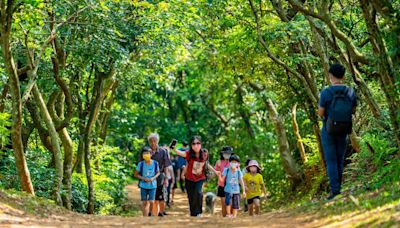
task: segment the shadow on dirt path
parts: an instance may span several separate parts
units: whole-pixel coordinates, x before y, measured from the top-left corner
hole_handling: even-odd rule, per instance
[[[0,227],[90,227],[171,227],[175,228],[182,227],[220,227],[293,227],[318,227],[323,224],[316,224],[311,217],[303,216],[298,215],[294,216],[287,212],[272,212],[261,215],[262,216],[250,217],[245,213],[241,212],[237,218],[223,218],[220,214],[219,202],[217,202],[215,215],[205,214],[202,218],[190,217],[189,214],[188,203],[186,194],[177,190],[172,208],[167,210],[168,216],[162,217],[131,217],[109,216],[95,216],[75,213],[63,210],[54,214],[51,213],[45,218],[38,217],[19,210],[5,204],[0,204]],[[130,206],[140,209],[140,198],[139,189],[135,183],[126,187]]]

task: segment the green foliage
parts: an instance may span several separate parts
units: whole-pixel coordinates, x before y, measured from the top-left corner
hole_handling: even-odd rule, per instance
[[[9,128],[11,125],[11,118],[10,114],[6,113],[0,113],[0,149],[4,147],[6,145],[10,143],[10,140],[9,135],[10,137],[10,132]]]
[[[130,170],[124,168],[119,159],[113,156],[121,151],[117,148],[103,146],[101,152],[97,156],[101,165],[100,170],[96,170],[94,177],[96,193],[96,199],[95,208],[97,213],[102,214],[117,214],[122,213],[122,207],[126,200],[126,196],[125,187]],[[45,151],[38,149],[28,151],[27,156],[28,166],[30,170],[31,177],[35,190],[37,196],[49,199],[52,198],[55,176],[55,172],[54,168],[49,168],[48,163],[52,156]],[[8,169],[8,167],[15,167],[15,160],[10,150],[2,155],[2,159],[0,165],[0,187],[7,189],[20,189],[20,185],[16,169]],[[74,211],[85,213],[88,201],[87,196],[87,186],[86,175],[74,173],[72,179],[72,207]]]
[[[132,167],[123,151],[121,152],[119,148],[104,145],[96,148],[95,154],[97,159],[93,161],[95,167],[99,165],[99,170],[96,170],[96,174],[94,175],[95,187],[98,191],[96,193],[97,208],[100,214],[110,214],[108,213],[116,214],[122,211],[121,206],[125,203],[126,199],[125,185],[126,185],[128,180],[127,178],[132,171]]]
[[[400,200],[400,177],[398,153],[381,135],[369,134],[362,135],[362,148],[360,152],[354,154],[350,157],[351,163],[345,167],[344,180],[341,194],[335,200],[327,202],[324,198],[326,195],[321,196],[316,194],[320,184],[324,180],[324,176],[316,176],[311,188],[306,190],[307,194],[299,194],[291,200],[281,200],[274,204],[264,204],[265,210],[273,210],[285,208],[291,208],[295,214],[311,213],[316,219],[324,218],[328,218],[327,224],[329,224],[349,219],[353,220],[351,226],[364,227],[391,227],[398,222],[396,217],[396,213]],[[367,147],[367,141],[373,149]],[[354,214],[359,215],[354,218]]]
[[[27,164],[30,169],[30,173],[31,177],[35,190],[37,196],[44,197],[49,199],[51,198],[52,190],[54,185],[55,175],[55,170],[48,167],[51,156],[47,152],[38,148],[34,150],[27,151]],[[19,179],[16,168],[9,169],[8,167],[15,167],[15,159],[10,149],[3,154],[2,158],[2,162],[0,166],[0,175],[5,178],[0,179],[0,184],[3,188],[8,189],[20,189],[20,184]]]
[[[73,210],[77,212],[84,213],[88,210],[86,208],[88,203],[87,194],[88,189],[87,186],[87,182],[85,178],[85,175],[83,174],[74,173],[72,176],[72,197],[71,201]]]
[[[325,190],[322,184],[327,181],[319,167],[321,162],[317,140],[313,127],[318,126],[318,119],[315,115],[316,106],[306,94],[305,86],[312,84],[315,97],[327,84],[323,59],[317,49],[327,51],[329,64],[341,60],[341,50],[333,50],[330,43],[344,50],[345,44],[319,20],[315,22],[329,35],[319,48],[317,40],[321,35],[311,28],[309,19],[299,12],[287,21],[280,18],[270,1],[256,1],[261,25],[256,26],[254,16],[247,1],[204,1],[132,1],[128,0],[100,1],[87,0],[74,2],[68,1],[19,0],[12,26],[12,50],[18,69],[28,64],[26,49],[30,47],[36,56],[49,34],[51,20],[67,22],[57,29],[56,42],[47,47],[41,60],[36,82],[46,101],[60,89],[54,79],[53,60],[63,60],[54,50],[58,47],[66,53],[65,66],[60,67],[60,77],[68,84],[76,111],[67,129],[74,143],[74,153],[81,136],[81,125],[87,121],[93,98],[97,93],[95,80],[115,67],[118,86],[111,108],[102,103],[99,116],[110,114],[107,124],[105,140],[101,139],[101,123],[95,123],[91,148],[93,174],[96,196],[95,209],[98,214],[121,214],[126,198],[124,187],[132,176],[140,148],[147,144],[147,135],[152,132],[160,133],[160,145],[168,144],[175,137],[179,142],[186,141],[193,135],[201,135],[204,148],[209,149],[212,165],[218,160],[220,149],[226,145],[231,145],[244,163],[248,159],[256,159],[263,168],[263,174],[272,202],[279,202],[289,196],[311,199]],[[398,182],[399,170],[398,152],[391,127],[389,107],[375,68],[365,63],[357,63],[357,68],[381,111],[382,119],[376,120],[362,95],[355,121],[355,132],[362,137],[362,151],[352,156],[352,163],[346,170],[350,180],[369,189],[378,189]],[[301,164],[290,116],[293,105],[298,104],[297,117],[308,161],[300,170],[312,172],[312,183],[306,188],[301,186],[294,195],[283,168],[274,127],[265,103],[266,99],[271,99],[277,107],[277,111],[287,134],[290,152],[297,163]],[[37,196],[51,198],[56,174],[51,166],[52,155],[43,146],[32,118],[24,106],[23,128],[28,139],[26,158]],[[368,31],[359,6],[346,1],[340,5],[333,1],[331,7],[333,20],[339,29],[349,36],[357,48],[365,41]],[[10,145],[10,114],[0,113],[0,187],[20,189],[12,151],[3,148]],[[73,211],[86,212],[88,188],[85,175],[74,173],[72,179]],[[390,53],[393,57],[396,73],[398,73],[398,59],[394,57],[400,46],[396,44],[397,31],[386,17],[377,12],[377,20]],[[373,63],[378,61],[370,41],[358,49]],[[0,64],[0,87],[3,88],[8,79],[1,59]],[[345,81],[355,87],[358,95],[362,92],[349,75]],[[10,99],[4,98],[7,113],[11,113]],[[216,183],[214,179],[207,187],[208,191],[215,190]],[[28,84],[21,76],[22,94]],[[264,39],[271,52],[266,51],[259,38]],[[282,63],[278,64],[269,55],[274,55]],[[283,8],[290,11],[290,5],[285,3]],[[84,8],[81,14],[68,18]],[[109,100],[112,94],[104,94]],[[393,3],[398,12],[399,6]],[[298,73],[294,75],[289,69]]]
[[[382,186],[393,184],[399,182],[400,170],[398,169],[400,162],[398,158],[399,154],[399,150],[395,147],[391,147],[391,143],[387,142],[382,136],[376,135],[366,134],[362,137],[363,141],[361,153],[356,153],[352,155],[351,160],[352,161],[347,171],[346,171],[349,176],[349,180],[356,180],[362,186],[353,186],[356,187],[361,187],[367,190],[373,190],[378,189]]]

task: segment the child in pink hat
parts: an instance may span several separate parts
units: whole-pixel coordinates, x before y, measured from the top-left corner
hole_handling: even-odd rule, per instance
[[[260,174],[261,170],[260,166],[256,160],[251,160],[246,168],[248,172],[244,175],[243,179],[246,187],[246,196],[247,202],[249,206],[249,215],[253,217],[253,211],[255,210],[255,215],[260,215],[260,199],[262,195],[262,191],[265,197],[267,195],[265,186],[262,175]]]

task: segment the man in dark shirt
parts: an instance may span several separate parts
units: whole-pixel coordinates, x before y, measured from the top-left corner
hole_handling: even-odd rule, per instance
[[[332,94],[336,91],[346,89],[346,85],[343,84],[343,81],[345,73],[345,68],[339,64],[332,64],[329,70],[329,75],[331,86],[321,91],[318,114],[323,119],[322,136],[322,142],[326,165],[327,167],[327,172],[329,179],[331,191],[327,199],[328,200],[332,200],[336,195],[340,194],[343,170],[343,166],[347,142],[347,134],[332,134],[327,132],[327,125],[328,113],[330,113],[330,108],[334,95]],[[353,89],[349,88],[348,87],[346,95],[350,98],[352,104],[353,114],[355,113],[357,102],[356,96]]]
[[[158,146],[159,140],[159,136],[157,133],[153,133],[149,135],[148,140],[150,146],[152,150],[152,159],[158,162],[160,170],[161,173],[157,179],[157,185],[156,196],[154,204],[155,207],[159,207],[159,211],[158,216],[162,216],[166,215],[165,210],[165,204],[164,193],[165,189],[168,185],[168,180],[166,177],[168,171],[168,167],[172,165],[171,161],[166,150]]]

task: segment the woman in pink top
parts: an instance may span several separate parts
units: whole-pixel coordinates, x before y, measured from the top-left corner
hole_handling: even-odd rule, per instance
[[[221,173],[223,172],[225,168],[229,168],[230,164],[229,159],[230,157],[233,153],[233,148],[229,146],[224,146],[220,154],[220,160],[217,161],[215,165],[215,170],[220,172]],[[221,174],[218,177],[218,186],[217,195],[221,200],[222,216],[225,217],[227,213],[226,209],[225,200],[225,193],[224,189],[225,185],[225,181]]]

